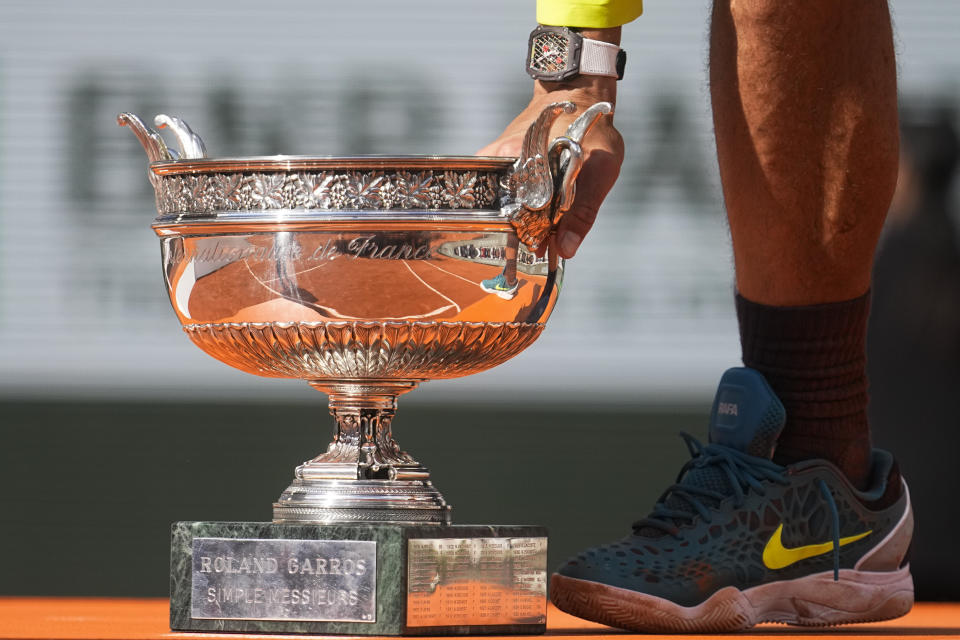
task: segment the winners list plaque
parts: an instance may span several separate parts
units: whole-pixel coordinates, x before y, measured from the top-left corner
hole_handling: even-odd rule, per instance
[[[424,381],[470,375],[505,362],[537,339],[556,303],[564,265],[548,250],[542,258],[535,254],[572,202],[582,156],[579,141],[611,107],[603,102],[585,110],[561,136],[550,139],[550,128],[572,103],[551,104],[528,129],[519,158],[423,156],[208,158],[203,141],[179,118],[157,115],[154,126],[173,132],[179,151],[133,114],[120,114],[118,122],[133,129],[147,153],[158,213],[152,227],[160,238],[163,275],[173,309],[190,339],[209,355],[233,367],[260,376],[302,379],[327,395],[335,429],[328,450],[296,467],[293,481],[274,504],[272,522],[180,522],[173,524],[171,543],[171,628],[175,630],[376,635],[535,633],[545,630],[547,535],[543,527],[452,524],[450,507],[431,481],[428,469],[398,446],[391,431],[398,397]]]

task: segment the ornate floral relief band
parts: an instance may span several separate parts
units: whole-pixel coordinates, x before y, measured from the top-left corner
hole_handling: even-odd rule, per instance
[[[390,171],[258,172],[211,175],[198,174],[156,177],[156,198],[159,213],[291,209],[324,210],[395,210],[416,209],[429,210],[498,208],[500,197],[497,172],[447,170],[443,171]]]

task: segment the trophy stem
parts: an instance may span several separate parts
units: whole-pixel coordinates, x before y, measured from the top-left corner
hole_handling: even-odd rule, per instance
[[[326,451],[296,468],[294,481],[274,505],[274,522],[326,523],[337,522],[395,522],[430,524],[450,524],[450,508],[430,481],[428,469],[401,450],[393,437],[391,426],[396,410],[396,397],[415,388],[419,382],[412,380],[310,380],[311,386],[328,394],[330,411],[335,419],[333,439]]]

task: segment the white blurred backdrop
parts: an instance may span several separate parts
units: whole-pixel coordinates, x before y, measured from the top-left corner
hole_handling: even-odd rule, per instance
[[[160,111],[184,118],[205,140],[211,155],[410,153],[470,154],[495,136],[527,100],[531,83],[522,70],[527,34],[534,24],[533,0],[328,2],[297,0],[275,3],[210,0],[149,2],[5,0],[0,11],[0,397],[169,398],[284,398],[320,401],[304,383],[253,378],[207,357],[183,335],[167,301],[160,275],[158,242],[149,226],[155,213],[146,173],[146,158],[134,136],[114,123],[117,112],[131,110],[147,120]],[[722,369],[740,362],[733,303],[731,255],[717,176],[706,83],[706,34],[709,3],[704,0],[647,0],[646,15],[624,29],[624,48],[630,53],[616,120],[627,142],[627,161],[595,228],[568,269],[559,305],[542,338],[526,353],[493,371],[461,380],[430,383],[409,397],[411,401],[497,400],[505,402],[682,402],[707,399]],[[953,0],[894,1],[902,94],[960,97],[960,5]]]

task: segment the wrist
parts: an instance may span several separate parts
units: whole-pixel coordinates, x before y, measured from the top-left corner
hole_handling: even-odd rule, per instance
[[[593,103],[606,100],[615,106],[617,91],[617,78],[602,76],[591,76],[581,75],[561,81],[545,81],[537,80],[534,84],[534,98],[558,92],[566,94],[563,99],[578,102],[588,102]]]
[[[538,81],[538,85],[543,91],[556,90],[585,89],[596,95],[604,95],[605,99],[615,95],[615,89],[611,89],[610,81],[622,78],[626,61],[626,53],[619,47],[621,32],[620,27],[586,29],[538,25],[530,34],[527,53],[527,73]],[[583,78],[579,83],[574,81]]]

